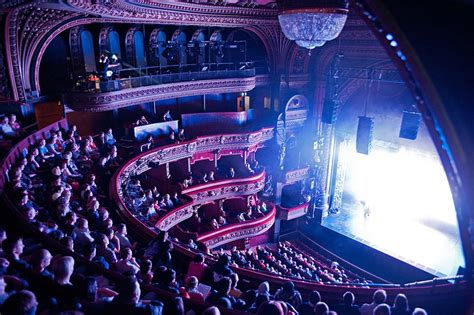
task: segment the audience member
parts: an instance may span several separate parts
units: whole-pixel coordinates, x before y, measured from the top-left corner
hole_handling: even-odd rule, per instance
[[[283,301],[289,303],[296,308],[299,308],[302,302],[302,298],[300,292],[295,289],[294,284],[293,282],[289,281],[284,284],[282,288],[279,289],[275,295],[275,299]]]
[[[26,290],[21,290],[21,291],[14,293],[7,298],[4,303],[1,310],[3,315],[35,315],[38,303],[35,295],[33,292]]]
[[[337,310],[338,314],[341,315],[360,315],[359,307],[356,305],[354,305],[354,302],[355,298],[353,293],[349,291],[348,291],[344,293],[343,298],[343,304],[338,305]]]
[[[391,315],[391,313],[389,305],[383,303],[376,306],[373,311],[373,315]]]
[[[384,303],[386,299],[386,294],[385,290],[379,289],[381,290],[376,290],[373,295],[373,299],[372,303],[368,304],[366,303],[361,306],[360,311],[361,315],[372,315],[373,312],[377,305]]]
[[[302,303],[298,310],[300,315],[312,315],[314,311],[314,309],[317,303],[321,302],[321,297],[319,292],[315,290],[310,293],[310,294],[309,298],[307,302]]]
[[[317,302],[314,308],[314,315],[327,315],[329,311],[329,308],[327,304],[323,302]]]

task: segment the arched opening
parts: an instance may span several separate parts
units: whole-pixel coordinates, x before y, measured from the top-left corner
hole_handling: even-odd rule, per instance
[[[212,34],[210,38],[210,46],[209,59],[211,63],[222,63],[224,59],[224,55],[223,38],[222,32],[219,30],[215,30]]]
[[[171,39],[174,45],[176,46],[177,56],[176,64],[183,65],[187,64],[187,53],[186,55],[187,42],[186,35],[184,31],[180,29],[177,29],[173,34],[172,39]]]
[[[108,36],[108,49],[112,55],[113,54],[115,54],[120,60],[121,56],[120,37],[118,32],[116,31],[111,31]]]
[[[201,64],[205,62],[205,35],[202,29],[197,29],[194,33],[188,46],[188,50],[189,62],[193,64]]]
[[[53,39],[46,49],[41,61],[39,72],[39,81],[42,95],[46,95],[70,90],[72,84],[70,75],[69,54],[66,40],[60,35]]]
[[[136,31],[133,36],[134,36],[133,41],[133,45],[135,53],[135,66],[138,67],[145,67],[146,65],[145,49],[144,40],[144,36],[142,32],[140,31]]]
[[[91,32],[86,30],[83,30],[80,34],[81,45],[83,58],[84,62],[84,69],[86,73],[90,73],[96,71],[96,60],[94,48],[94,44],[93,37]]]
[[[236,43],[230,47],[227,47],[225,52],[226,56],[225,60],[228,60],[234,62],[254,61],[257,68],[262,68],[267,69],[268,61],[267,53],[265,47],[261,41],[256,35],[245,30],[237,29],[239,30],[232,31],[227,37],[227,42],[232,42]]]
[[[167,38],[166,34],[164,30],[160,28],[156,28],[151,32],[150,37],[149,43],[150,51],[150,58],[152,65],[156,65],[165,66],[168,64],[167,55],[169,51],[168,46]]]

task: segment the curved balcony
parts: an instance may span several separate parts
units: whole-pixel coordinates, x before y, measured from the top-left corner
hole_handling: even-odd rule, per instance
[[[193,186],[187,189],[182,191],[183,196],[193,200],[170,211],[156,222],[155,227],[163,231],[167,231],[184,220],[191,218],[194,213],[193,207],[215,200],[237,196],[249,195],[257,193],[264,188],[265,173],[263,172],[257,175],[247,178],[234,179],[230,180],[222,180],[200,185]]]
[[[279,208],[279,216],[281,220],[290,220],[306,215],[307,211],[308,211],[309,205],[308,203],[304,203],[302,204],[294,207],[286,208],[281,206],[277,207]]]
[[[202,243],[208,250],[222,245],[231,242],[241,239],[255,236],[264,233],[270,229],[275,221],[276,213],[276,209],[274,206],[271,211],[265,215],[259,218],[239,223],[230,224],[216,230],[210,231],[197,236],[197,241]]]
[[[249,68],[245,65],[241,67],[231,64],[234,69],[227,67],[223,68],[206,66],[184,72],[182,67],[178,68],[177,73],[167,72],[158,67],[128,70],[122,70],[124,78],[98,82],[82,82],[77,84],[76,91],[71,92],[64,95],[65,104],[73,110],[95,112],[106,111],[133,105],[167,99],[207,94],[246,92],[255,88],[256,84],[255,68]],[[199,71],[205,69],[207,71]]]
[[[195,205],[201,204],[221,199],[254,194],[260,191],[264,188],[265,180],[265,172],[262,172],[257,175],[245,178],[236,178],[211,182],[206,184],[193,186],[182,191],[182,193],[192,197]]]
[[[116,175],[119,181],[116,186],[120,189],[119,193],[122,197],[121,187],[129,176],[142,174],[152,168],[149,164],[161,165],[170,162],[185,158],[191,158],[207,152],[222,150],[251,150],[262,146],[263,142],[270,140],[273,136],[273,127],[269,127],[245,134],[231,134],[202,136],[192,140],[157,148],[143,153],[129,160],[123,167],[119,169]]]
[[[159,219],[153,226],[147,222],[143,222],[128,211],[124,197],[124,189],[128,177],[141,174],[151,169],[151,165],[159,165],[185,158],[192,158],[207,152],[219,150],[245,150],[259,147],[264,142],[273,137],[273,128],[264,128],[257,131],[244,134],[234,134],[205,136],[181,143],[157,148],[134,157],[124,164],[114,175],[109,188],[111,197],[119,207],[121,217],[128,222],[133,222],[134,230],[147,229],[146,235],[155,236],[155,229],[166,231],[192,216],[194,212],[193,206],[220,199],[255,194],[264,188],[265,171],[246,178],[235,178],[215,181],[190,187],[182,191],[183,196],[188,201],[179,207],[173,209]]]

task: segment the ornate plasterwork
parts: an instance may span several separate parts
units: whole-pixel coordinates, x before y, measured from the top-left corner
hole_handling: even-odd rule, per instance
[[[174,210],[169,213],[162,218],[157,221],[155,227],[162,231],[167,231],[174,226],[187,219],[191,218],[194,213],[194,202],[189,203],[180,207],[176,210]]]
[[[256,80],[254,76],[247,78],[231,78],[207,80],[192,81],[164,84],[153,86],[134,88],[114,92],[104,93],[91,93],[87,92],[81,93],[70,93],[65,96],[65,103],[72,109],[80,111],[99,112],[149,102],[165,99],[176,98],[197,95],[222,93],[243,92],[252,90],[255,86]]]
[[[53,38],[63,31],[71,27],[97,22],[104,23],[135,23],[160,24],[216,26],[229,27],[244,27],[249,25],[272,24],[277,25],[276,10],[270,9],[256,9],[236,7],[224,7],[200,5],[195,6],[185,3],[162,3],[158,1],[148,8],[142,4],[136,5],[119,0],[114,3],[102,4],[98,1],[78,1],[70,1],[68,5],[39,2],[30,3],[18,6],[10,10],[6,19],[6,54],[13,91],[13,97],[17,100],[26,100],[27,94],[25,90],[39,91],[39,64],[44,51]]]
[[[114,30],[113,26],[109,25],[107,25],[102,27],[99,33],[99,50],[100,54],[106,54],[108,47],[109,34]]]
[[[233,241],[258,235],[268,231],[274,224],[276,214],[276,210],[274,207],[272,211],[263,217],[242,223],[236,224],[203,234],[198,236],[197,241],[202,242],[207,249],[211,249]]]
[[[237,183],[231,183],[214,188],[210,188],[206,190],[193,193],[192,192],[188,193],[190,197],[192,197],[195,205],[206,203],[217,200],[224,199],[237,196],[242,196],[256,194],[264,188],[265,178],[264,172],[260,178],[249,183],[245,183],[241,184],[236,180]]]
[[[131,176],[141,174],[150,169],[152,164],[163,164],[185,158],[191,158],[193,155],[216,150],[226,150],[230,149],[239,150],[245,150],[251,147],[259,146],[264,142],[270,140],[273,136],[273,128],[264,128],[258,131],[246,134],[230,135],[215,135],[200,137],[194,140],[174,145],[158,148],[140,155],[130,160],[119,170],[115,176],[111,186],[111,194],[113,199],[117,201],[123,211],[128,211],[125,206],[127,203],[123,189]],[[243,196],[257,193],[264,188],[265,172],[263,172],[254,176],[246,178],[240,178],[217,181],[201,185],[194,186],[182,191],[185,197],[189,202],[182,206],[171,211],[157,221],[155,226],[161,230],[168,230],[175,225],[192,216],[192,207],[215,200],[241,195]]]
[[[285,220],[291,220],[305,215],[308,211],[309,204],[307,203],[291,208],[288,208],[280,207],[280,219]]]
[[[69,32],[69,43],[71,54],[72,69],[74,73],[84,73],[84,63],[82,51],[82,44],[80,38],[80,34],[82,30],[82,26],[77,26],[71,28]]]
[[[6,21],[7,30],[5,38],[7,59],[10,69],[10,77],[13,87],[13,95],[16,100],[25,100],[25,90],[32,90],[30,71],[31,65],[35,59],[38,46],[40,46],[45,36],[65,21],[79,15],[79,13],[49,8],[41,8],[32,2],[14,9],[8,14]]]
[[[285,184],[289,184],[302,180],[307,179],[309,176],[309,168],[302,168],[304,169],[299,169],[286,172],[285,176],[284,181]]]
[[[137,1],[133,2],[122,0],[111,1],[108,3],[102,3],[90,0],[68,0],[67,3],[72,7],[85,13],[98,14],[103,17],[124,18],[131,22],[162,24],[172,24],[177,25],[184,24],[193,25],[234,27],[264,24],[273,24],[278,25],[277,16],[277,10],[265,8],[253,8],[201,5],[187,3],[156,1]]]

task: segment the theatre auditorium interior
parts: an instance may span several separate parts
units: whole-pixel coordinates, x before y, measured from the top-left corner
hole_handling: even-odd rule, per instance
[[[5,0],[0,1],[0,315],[26,314],[275,315],[455,315],[474,314],[474,103],[474,1],[465,0],[436,1],[382,0]]]

